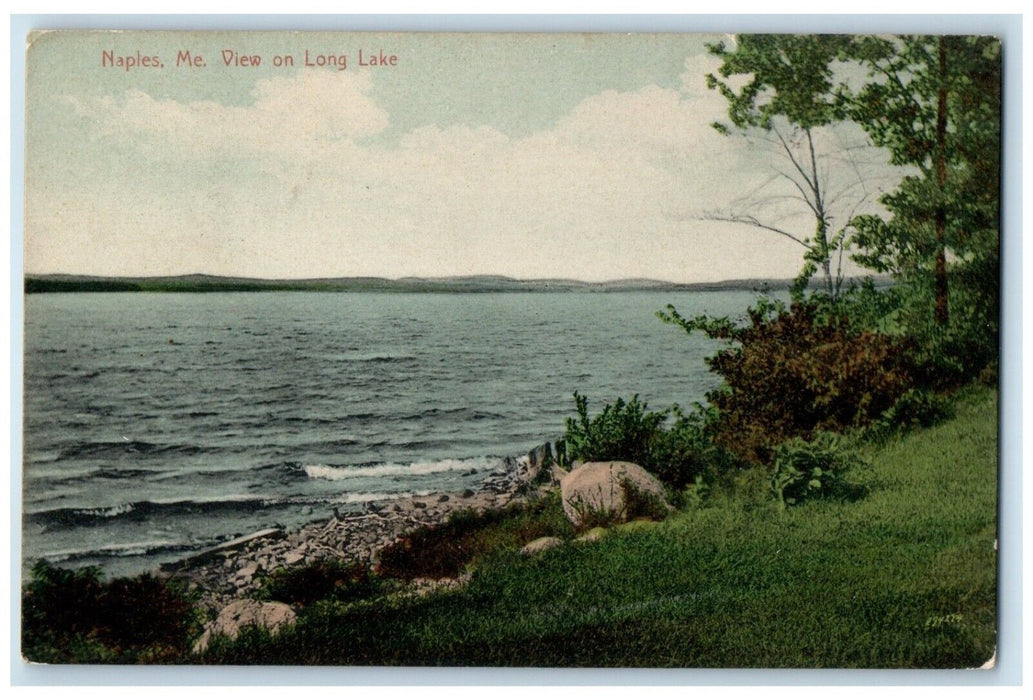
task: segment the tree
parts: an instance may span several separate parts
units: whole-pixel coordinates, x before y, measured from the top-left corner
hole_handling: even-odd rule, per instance
[[[991,36],[904,36],[895,38],[861,37],[854,40],[849,52],[867,69],[868,79],[858,91],[842,88],[837,92],[843,114],[861,125],[876,144],[890,150],[894,164],[916,168],[917,174],[904,178],[897,190],[881,199],[891,217],[865,216],[857,217],[855,243],[861,250],[854,259],[873,270],[892,273],[900,279],[918,286],[931,280],[934,324],[943,327],[949,322],[951,303],[949,266],[955,266],[959,283],[975,282],[969,291],[982,299],[974,313],[991,317],[996,330],[997,291],[994,271],[999,267],[1001,44]]]
[[[870,146],[867,142],[821,148],[818,136],[829,136],[838,117],[836,62],[849,52],[851,37],[832,35],[755,35],[738,36],[734,50],[721,43],[709,45],[710,52],[723,59],[717,75],[707,75],[708,87],[719,91],[728,103],[728,116],[738,132],[760,135],[772,145],[785,165],[774,167],[775,179],[791,185],[790,195],[767,196],[757,191],[735,204],[736,210],[727,213],[711,212],[704,215],[707,219],[750,225],[786,237],[803,247],[805,264],[795,286],[800,292],[820,267],[826,295],[837,298],[843,282],[842,253],[849,244],[847,224],[871,195],[855,151]],[[812,236],[782,226],[774,214],[764,212],[772,205],[781,206],[788,197],[804,204],[815,222]],[[722,133],[729,134],[730,128],[717,122],[713,126]],[[832,265],[838,253],[835,274]],[[834,231],[837,220],[844,224]]]

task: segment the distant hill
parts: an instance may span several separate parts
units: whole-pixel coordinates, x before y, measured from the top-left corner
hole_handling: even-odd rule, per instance
[[[174,292],[179,293],[281,291],[448,293],[668,291],[693,291],[786,289],[792,281],[783,279],[752,279],[686,284],[647,279],[630,279],[601,282],[589,282],[567,279],[539,279],[523,280],[503,276],[485,275],[434,278],[410,277],[391,279],[376,277],[357,277],[302,279],[267,279],[215,276],[200,274],[154,277],[106,277],[60,274],[26,275],[24,289],[27,294],[65,292]]]

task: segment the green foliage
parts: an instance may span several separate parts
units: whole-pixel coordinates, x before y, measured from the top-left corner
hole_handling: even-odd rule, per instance
[[[809,441],[795,438],[780,445],[774,450],[773,463],[771,474],[771,490],[782,508],[815,498],[855,498],[864,493],[863,486],[848,481],[847,474],[864,464],[855,453],[843,447],[840,435],[824,432],[816,435]]]
[[[717,414],[699,406],[694,412],[686,414],[677,404],[664,412],[650,412],[636,395],[628,403],[619,398],[613,405],[608,404],[594,417],[589,415],[587,397],[574,393],[578,418],[567,418],[567,430],[564,440],[569,459],[585,461],[627,461],[637,464],[655,476],[676,494],[700,475],[725,469],[732,460],[728,452],[710,440],[711,424]]]
[[[915,321],[909,326],[914,334],[930,338],[920,345],[930,351],[934,362],[942,359],[970,367],[972,348],[952,348],[966,334],[982,340],[982,355],[996,354],[999,305],[999,256],[1001,109],[1001,46],[997,38],[984,36],[906,36],[893,38],[863,37],[856,40],[851,54],[867,69],[870,78],[858,90],[839,89],[844,114],[862,126],[877,145],[887,148],[896,164],[911,166],[913,172],[881,200],[889,215],[855,217],[857,261],[872,269],[891,273],[912,290],[910,309]],[[976,373],[986,364],[985,360],[971,371]]]
[[[422,527],[407,534],[381,551],[377,572],[382,576],[408,580],[416,578],[429,578],[438,579],[457,576],[478,559],[504,548],[518,548],[530,541],[544,536],[571,537],[573,531],[563,512],[558,493],[553,493],[525,505],[513,504],[502,509],[482,512],[460,511],[452,514],[444,524],[432,527]]]
[[[191,639],[198,630],[199,618],[192,601],[182,590],[146,574],[131,578],[117,578],[105,584],[98,569],[89,567],[73,571],[55,567],[44,560],[33,566],[31,581],[24,587],[22,602],[22,633],[23,655],[34,661],[50,663],[157,663],[175,661],[189,650]]]
[[[305,607],[319,600],[330,600],[345,602],[371,597],[384,591],[386,583],[373,575],[367,564],[336,559],[325,559],[305,566],[277,569],[263,584],[257,596],[261,599],[277,601],[293,606]]]
[[[737,131],[761,137],[757,141],[770,143],[781,164],[772,168],[775,180],[787,187],[776,193],[756,191],[736,205],[747,210],[706,218],[749,225],[794,241],[804,249],[804,264],[792,287],[794,298],[802,298],[813,276],[821,270],[824,294],[834,299],[840,295],[844,280],[842,264],[845,251],[850,247],[853,230],[848,226],[833,227],[834,221],[848,222],[868,197],[861,166],[851,153],[860,143],[832,147],[820,145],[826,135],[839,142],[844,131],[833,128],[841,116],[836,89],[836,64],[848,55],[853,38],[843,35],[746,34],[737,36],[731,51],[724,42],[708,45],[710,52],[723,60],[717,74],[706,75],[708,88],[717,90],[728,103],[728,115]],[[800,214],[814,217],[812,232],[784,226],[786,201],[797,201]],[[715,122],[714,126],[721,134],[731,134],[729,126]]]
[[[651,443],[667,418],[665,413],[649,412],[645,403],[639,402],[637,394],[628,403],[619,397],[613,405],[607,404],[596,417],[589,417],[587,397],[575,392],[574,396],[578,418],[568,418],[566,434],[564,440],[569,459],[587,461],[624,460],[644,466],[649,460]]]
[[[652,492],[641,490],[631,481],[627,479],[622,479],[620,485],[624,492],[624,508],[627,515],[627,520],[646,519],[658,521],[668,517],[669,510],[664,500]]]
[[[900,338],[859,327],[839,305],[830,305],[820,300],[794,302],[789,309],[779,305],[765,304],[749,310],[749,323],[728,333],[722,319],[716,326],[716,337],[730,337],[737,342],[707,360],[709,367],[724,379],[724,385],[706,396],[716,412],[711,426],[714,443],[753,463],[769,463],[773,446],[796,437],[808,438],[820,431],[839,431],[869,424],[897,401],[914,383],[906,343]],[[684,324],[672,309],[669,318],[690,332],[699,329],[709,333],[711,328],[695,319]]]
[[[690,484],[704,480],[714,480],[736,468],[739,464],[732,452],[714,442],[714,431],[719,422],[719,415],[716,409],[697,405],[694,411],[686,414],[678,405],[671,408],[673,423],[666,429],[658,432],[652,444],[649,462],[642,466],[652,473],[674,493],[676,498]]]
[[[918,428],[930,427],[954,416],[954,407],[950,399],[926,390],[915,389],[907,392],[875,422],[866,430],[866,435],[872,439],[883,440],[893,435],[905,433]]]
[[[783,117],[806,129],[830,123],[835,115],[833,62],[842,55],[851,39],[844,35],[786,34],[746,34],[737,36],[734,48],[730,50],[724,42],[708,45],[710,52],[723,60],[717,75],[707,75],[707,86],[719,91],[729,104],[728,115],[737,128],[751,126],[769,128],[776,117]],[[732,76],[746,76],[745,84],[736,90],[728,79]]]

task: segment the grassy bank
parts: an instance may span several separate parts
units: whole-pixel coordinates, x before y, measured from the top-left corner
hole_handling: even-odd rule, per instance
[[[296,625],[271,638],[261,630],[250,631],[232,643],[216,643],[201,660],[208,663],[595,666],[954,668],[979,666],[992,656],[995,642],[996,569],[997,405],[995,393],[979,388],[962,397],[952,420],[883,445],[862,447],[871,464],[869,496],[852,503],[812,501],[781,512],[773,503],[714,497],[659,524],[634,523],[592,544],[570,543],[534,558],[523,558],[510,546],[480,562],[468,587],[416,599],[385,598],[347,603],[320,602],[305,609]]]

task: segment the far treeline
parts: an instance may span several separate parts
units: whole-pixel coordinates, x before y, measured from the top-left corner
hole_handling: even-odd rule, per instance
[[[603,282],[587,282],[563,279],[537,279],[525,280],[499,276],[482,275],[461,277],[391,279],[375,277],[277,280],[196,275],[127,278],[68,275],[26,275],[24,289],[26,294],[45,293],[115,292],[162,292],[185,293],[224,292],[308,291],[332,292],[473,293],[526,292],[701,291],[785,289],[788,281],[775,279],[751,279],[685,284],[646,279],[634,279]]]

